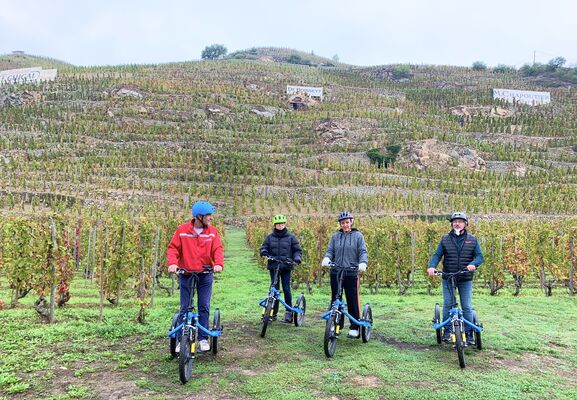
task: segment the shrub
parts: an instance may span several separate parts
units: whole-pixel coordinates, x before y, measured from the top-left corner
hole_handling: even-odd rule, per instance
[[[549,71],[554,71],[560,68],[565,64],[566,60],[565,58],[561,57],[557,57],[552,59],[547,63],[546,69]]]
[[[498,64],[497,66],[493,68],[493,72],[498,73],[508,73],[515,72],[516,70],[514,66],[508,66],[504,64]]]
[[[387,145],[386,148],[387,152],[384,156],[379,148],[375,148],[371,149],[366,153],[372,163],[376,164],[380,167],[384,165],[386,169],[387,167],[395,162],[399,152],[400,152],[401,146],[397,144]]]
[[[305,59],[298,55],[294,54],[291,54],[286,60],[286,62],[293,64],[306,65],[312,65],[310,61],[310,60]]]
[[[532,64],[534,65],[525,64],[521,67],[519,71],[521,75],[526,77],[529,76],[536,76],[545,71],[545,67],[543,64],[539,63]]]
[[[410,67],[407,65],[398,65],[394,67],[393,68],[392,73],[392,77],[394,80],[407,79],[411,78],[412,77],[412,73]]]
[[[227,50],[225,46],[221,44],[214,44],[209,46],[208,46],[203,50],[201,54],[201,58],[205,60],[217,59],[222,57],[226,55],[227,54]]]
[[[475,61],[472,65],[472,69],[476,71],[480,71],[485,70],[487,69],[487,65],[484,62],[480,61]]]

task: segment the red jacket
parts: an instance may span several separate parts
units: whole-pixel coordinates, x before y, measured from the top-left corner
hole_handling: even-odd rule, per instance
[[[203,265],[219,265],[224,267],[224,253],[221,239],[216,228],[212,226],[208,226],[198,235],[194,229],[191,221],[178,227],[169,244],[167,251],[168,265],[175,264],[186,270],[196,272],[203,271]]]

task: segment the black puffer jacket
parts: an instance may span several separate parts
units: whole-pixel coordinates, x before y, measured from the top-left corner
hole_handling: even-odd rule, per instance
[[[280,231],[276,229],[273,229],[272,233],[266,237],[260,249],[260,256],[271,256],[281,260],[291,260],[297,263],[301,263],[301,255],[302,251],[298,240],[296,236],[289,232],[287,227]],[[277,262],[270,260],[268,262],[268,269],[271,269]],[[289,264],[281,263],[281,269],[292,268]]]

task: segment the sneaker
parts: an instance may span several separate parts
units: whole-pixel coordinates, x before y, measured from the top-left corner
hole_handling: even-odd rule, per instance
[[[469,346],[474,346],[475,344],[475,340],[474,336],[472,332],[467,332],[466,335],[466,344]]]
[[[451,342],[451,331],[445,329],[443,334],[442,337],[442,341],[445,342]]]
[[[293,313],[290,311],[286,311],[286,313],[284,319],[282,321],[283,323],[287,323],[289,324],[293,322]]]
[[[350,329],[348,333],[348,337],[353,338],[358,338],[359,336],[359,330],[355,329]]]
[[[176,343],[175,352],[178,353],[180,352],[180,341],[179,339]]]
[[[207,339],[204,339],[199,341],[199,347],[201,352],[205,352],[210,350],[210,345]]]

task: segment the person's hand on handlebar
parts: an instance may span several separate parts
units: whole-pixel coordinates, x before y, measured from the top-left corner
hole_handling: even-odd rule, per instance
[[[324,257],[321,264],[322,267],[329,267],[331,265],[331,261],[330,258],[326,257]]]
[[[466,267],[468,271],[472,271],[471,272],[476,270],[476,266],[471,264],[470,264]]]
[[[430,267],[427,270],[428,276],[430,277],[434,277],[437,271],[436,268]]]
[[[216,273],[222,272],[223,270],[223,266],[219,265],[214,265],[213,270]]]
[[[168,272],[171,273],[176,273],[177,269],[179,268],[178,265],[174,264],[168,266]]]

